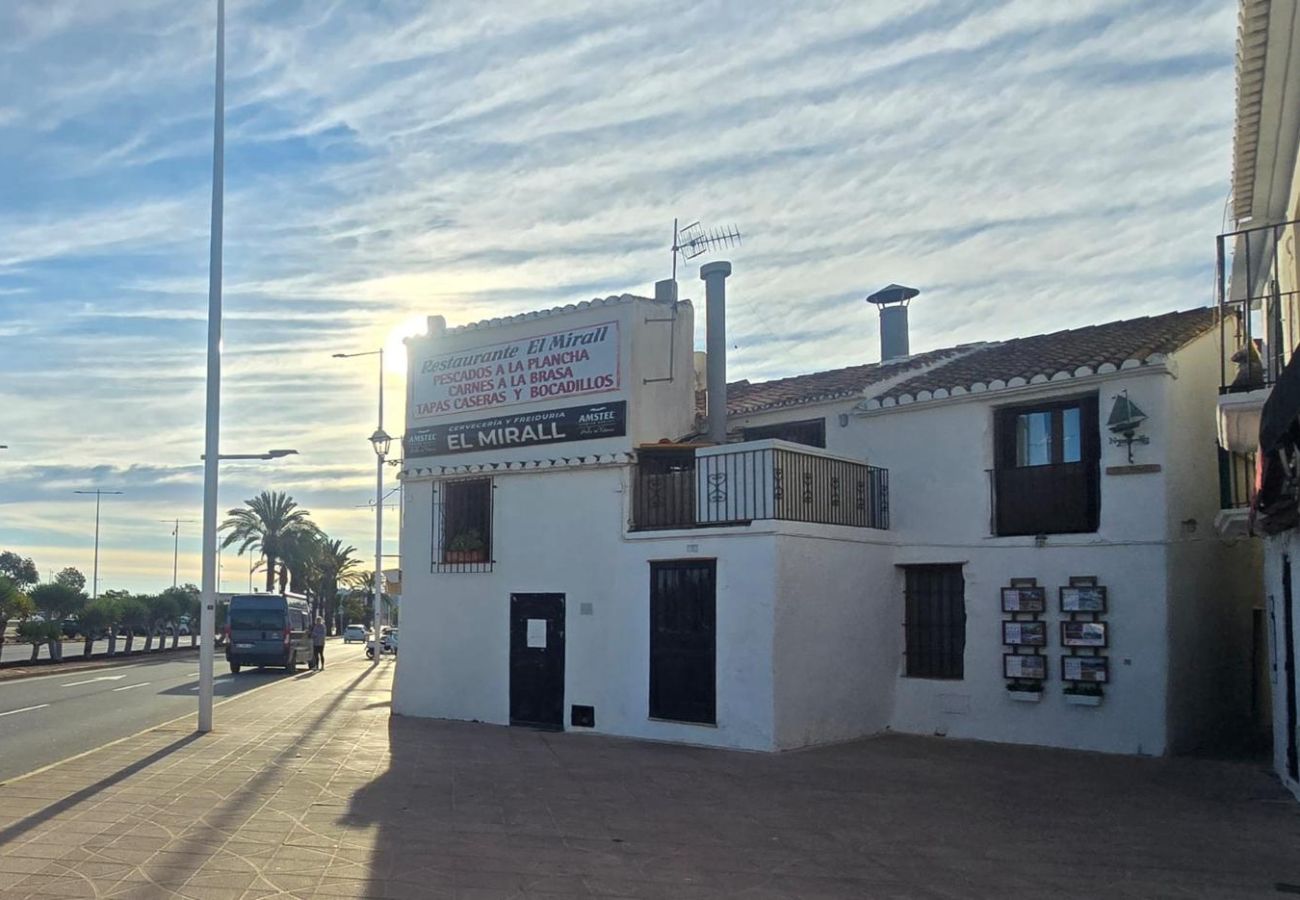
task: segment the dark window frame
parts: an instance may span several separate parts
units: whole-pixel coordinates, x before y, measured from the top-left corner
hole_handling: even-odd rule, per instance
[[[493,546],[495,481],[490,477],[477,477],[442,481],[435,484],[433,559],[433,571],[459,573],[491,572],[494,561]],[[481,548],[451,547],[459,536],[471,532],[477,533]]]
[[[755,426],[747,426],[742,429],[742,437],[744,441],[774,439],[826,449],[826,418],[822,418],[784,422]]]
[[[963,564],[920,564],[902,566],[904,577],[904,677],[933,680],[964,680],[964,660],[967,620]]]
[[[994,449],[992,531],[995,536],[1026,536],[1044,534],[1094,533],[1099,529],[1101,498],[1100,460],[1101,452],[1098,394],[1091,393],[1064,398],[1004,406],[993,409]],[[1047,465],[1018,465],[1017,423],[1020,416],[1045,413],[1051,416],[1051,458]],[[1064,411],[1077,408],[1079,412],[1079,461],[1064,461]]]

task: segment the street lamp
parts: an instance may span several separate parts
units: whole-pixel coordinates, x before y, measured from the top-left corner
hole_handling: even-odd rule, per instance
[[[377,457],[376,504],[376,534],[375,561],[373,582],[372,621],[376,628],[376,637],[381,623],[383,574],[382,570],[383,546],[383,495],[385,458],[390,448],[392,439],[383,429],[383,366],[384,350],[381,346],[378,350],[353,353],[334,353],[333,358],[342,359],[375,356],[379,357],[378,402],[378,426],[369,439]],[[377,660],[379,656],[377,651],[373,656]]]
[[[97,586],[100,516],[100,499],[102,495],[122,495],[123,491],[105,491],[97,489],[94,490],[75,490],[74,493],[79,494],[96,496],[94,555],[92,583],[92,599],[97,598]]]
[[[169,522],[173,524],[174,528],[173,532],[174,542],[173,575],[173,588],[177,587],[178,579],[178,559],[179,537],[179,524],[193,524],[196,520],[181,520],[178,518],[173,520],[157,520],[163,522]]]
[[[269,460],[276,459],[298,454],[297,449],[275,449],[266,451],[262,453],[244,454],[220,454],[216,457],[219,461],[238,460]],[[206,453],[199,458],[206,460]]]

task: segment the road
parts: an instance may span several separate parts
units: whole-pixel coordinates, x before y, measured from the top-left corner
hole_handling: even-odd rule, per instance
[[[160,660],[0,682],[0,782],[197,710],[198,683],[197,658],[182,660]],[[246,670],[236,677],[230,674],[223,658],[217,657],[216,702],[263,686],[291,680],[282,670]],[[339,640],[330,640],[326,650],[327,666],[366,664],[363,644],[345,645]],[[292,685],[277,690],[276,704],[292,703]],[[315,678],[313,672],[301,670],[293,679]]]
[[[18,644],[10,633],[6,638],[3,648],[0,648],[0,661],[6,662],[19,661],[28,661],[31,657],[31,644]],[[84,639],[64,639],[63,646],[63,653],[65,661],[82,657],[84,646]],[[109,643],[107,639],[98,641],[93,644],[93,652],[100,654],[107,652]],[[147,637],[136,636],[132,647],[133,651],[144,650]],[[40,647],[38,659],[49,659],[49,649],[47,644]],[[118,653],[124,652],[126,644],[126,637],[118,637],[116,647]],[[190,645],[190,637],[181,635],[178,646],[183,648]],[[165,646],[171,647],[171,637],[167,635]],[[158,643],[155,639],[154,646]]]

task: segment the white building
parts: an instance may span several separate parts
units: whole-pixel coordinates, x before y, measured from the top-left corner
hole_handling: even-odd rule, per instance
[[[1218,286],[1224,326],[1222,343],[1238,362],[1226,368],[1220,382],[1219,439],[1232,464],[1227,483],[1239,512],[1220,523],[1227,529],[1243,531],[1249,526],[1264,538],[1266,615],[1260,630],[1268,636],[1262,679],[1272,690],[1273,757],[1277,774],[1300,798],[1300,681],[1296,660],[1300,653],[1300,609],[1292,583],[1300,553],[1297,465],[1300,461],[1300,366],[1295,361],[1295,349],[1300,338],[1300,260],[1296,254],[1297,221],[1300,217],[1300,178],[1297,174],[1297,149],[1300,145],[1300,10],[1295,0],[1241,0],[1237,52],[1237,100],[1232,179],[1233,228],[1218,238]]]
[[[1231,575],[1259,553],[1255,543],[1215,532],[1219,503],[1213,408],[1221,365],[1216,310],[1206,309],[908,356],[901,345],[883,348],[889,361],[762,383],[728,385],[724,444],[702,440],[692,356],[692,307],[663,284],[659,300],[623,296],[450,329],[433,317],[427,336],[410,340],[403,533],[403,644],[393,700],[397,714],[525,724],[759,750],[780,750],[854,738],[888,730],[1144,754],[1190,750],[1250,727],[1253,585]],[[887,340],[906,341],[905,307],[895,302],[883,310]],[[726,271],[709,266],[711,303]]]

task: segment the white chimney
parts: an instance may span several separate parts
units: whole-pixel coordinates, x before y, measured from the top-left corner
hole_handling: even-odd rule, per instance
[[[715,261],[702,266],[699,273],[706,286],[707,405],[708,439],[715,444],[725,444],[727,417],[726,378],[726,341],[725,328],[726,316],[725,283],[733,268],[729,261]]]

